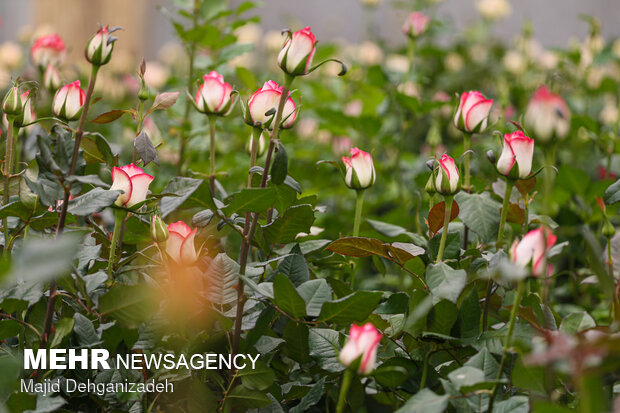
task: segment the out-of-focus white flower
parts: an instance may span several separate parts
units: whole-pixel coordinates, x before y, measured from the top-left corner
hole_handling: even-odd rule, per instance
[[[164,44],[160,49],[157,54],[158,60],[168,66],[176,66],[183,63],[186,58],[186,54],[182,46],[177,42],[171,41]]]
[[[604,71],[600,68],[596,66],[591,66],[587,72],[586,81],[589,88],[593,89],[597,89],[600,85],[605,75]]]
[[[357,117],[361,115],[363,107],[363,104],[361,100],[357,99],[355,99],[346,104],[343,109],[343,113],[348,116],[353,117]]]
[[[527,66],[527,62],[523,55],[519,52],[514,50],[509,50],[505,55],[502,61],[504,66],[507,71],[513,74],[518,75],[522,74],[526,70]]]
[[[240,43],[257,44],[260,40],[262,35],[262,31],[259,24],[254,23],[250,23],[240,27],[235,30],[235,34],[237,35],[237,42]]]
[[[313,138],[317,131],[318,127],[318,122],[316,119],[309,117],[303,117],[297,124],[297,131],[298,135],[302,138],[308,139]]]
[[[168,69],[159,63],[155,61],[151,61],[146,63],[146,69],[144,77],[145,83],[150,87],[156,90],[160,90],[164,85],[168,79],[170,75],[170,73]]]
[[[471,46],[469,50],[469,54],[473,61],[480,63],[485,62],[488,56],[488,50],[486,46],[479,44],[475,44]]]
[[[445,58],[444,63],[446,67],[446,69],[450,72],[457,72],[461,70],[464,64],[463,58],[458,54],[456,53],[449,53]]]
[[[391,54],[387,56],[385,64],[387,70],[397,73],[406,73],[409,69],[410,64],[409,60],[406,56],[399,54]]]
[[[384,55],[382,49],[374,42],[370,41],[366,41],[359,45],[358,50],[358,55],[360,62],[366,65],[376,65],[380,64],[383,60]]]
[[[614,54],[617,58],[620,58],[620,38],[619,38],[615,40],[612,45],[612,50]]]
[[[406,82],[401,84],[397,87],[398,92],[399,92],[407,96],[413,97],[420,98],[421,96],[420,86],[417,84],[413,82],[409,81]]]
[[[281,50],[283,44],[284,38],[280,31],[276,31],[272,30],[265,33],[263,40],[264,44],[268,51],[275,53]]]
[[[603,108],[599,114],[599,119],[603,124],[608,125],[614,125],[618,120],[618,106],[616,102],[614,97],[610,95],[606,95],[604,99],[604,104]]]
[[[538,61],[539,65],[546,70],[551,70],[556,68],[558,64],[559,60],[557,54],[551,51],[546,50],[539,56]]]
[[[512,8],[510,4],[507,0],[479,0],[476,4],[477,9],[483,18],[490,20],[499,20],[503,19],[508,16],[512,12]]]
[[[21,64],[22,60],[22,52],[20,46],[14,42],[8,41],[3,43],[0,47],[0,64],[10,70],[14,70]]]

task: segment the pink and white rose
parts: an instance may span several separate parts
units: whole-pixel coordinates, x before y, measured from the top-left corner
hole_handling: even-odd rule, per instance
[[[350,188],[358,190],[366,189],[374,184],[376,176],[373,160],[370,154],[357,148],[351,148],[350,150],[351,158],[342,156],[342,161],[345,165],[345,183]]]
[[[534,150],[534,140],[528,137],[520,130],[504,135],[504,143],[503,150],[497,164],[497,169],[502,175],[524,179],[530,175]],[[511,173],[515,164],[517,165],[517,169]]]
[[[80,116],[85,101],[86,93],[81,89],[79,80],[62,86],[56,93],[53,100],[52,110],[55,115],[66,120],[77,120]]]
[[[88,61],[94,65],[99,66],[104,65],[110,61],[114,45],[115,38],[112,37],[108,26],[103,26],[90,39],[87,43],[85,51],[85,56]]]
[[[432,18],[418,11],[410,13],[407,19],[404,24],[402,29],[405,34],[412,38],[416,38],[425,33]]]
[[[293,33],[285,43],[278,56],[278,65],[287,73],[294,76],[303,75],[307,74],[312,64],[313,57],[315,53],[317,41],[309,26]]]
[[[485,98],[479,91],[471,91],[462,93],[457,111],[455,115],[454,122],[456,128],[467,133],[474,133],[483,132],[487,127],[489,114],[494,100]]]
[[[538,88],[533,95],[528,104],[524,118],[524,121],[530,132],[533,132],[535,137],[543,141],[548,141],[554,137],[560,139],[564,138],[568,134],[570,127],[570,110],[562,97],[550,91],[547,87],[543,85]]]
[[[435,181],[435,187],[436,191],[443,195],[452,195],[459,191],[460,176],[458,168],[453,158],[446,154],[443,154],[439,161],[439,169]]]
[[[278,110],[279,102],[284,89],[275,82],[270,80],[265,83],[262,88],[253,93],[248,102],[250,120],[252,124],[259,123],[264,126],[273,127],[272,123],[276,115],[266,115],[266,113],[272,109]],[[296,106],[289,92],[289,95],[284,106],[282,117],[281,128],[290,128],[293,124],[296,118],[297,112]]]
[[[147,195],[150,183],[154,180],[154,177],[146,173],[140,168],[136,166],[133,163],[119,168],[114,166],[112,173],[112,177],[113,183],[110,189],[124,191],[119,196],[115,202],[116,205],[129,208],[146,200]]]
[[[359,374],[369,374],[374,370],[376,363],[377,349],[383,335],[369,322],[362,326],[351,325],[348,339],[341,351],[339,357],[340,362],[347,367],[360,358],[358,370]]]
[[[215,71],[211,71],[210,73],[203,76],[203,82],[199,87],[196,94],[195,101],[196,108],[202,113],[222,115],[227,114],[232,106],[233,100],[231,96],[232,86],[224,81],[223,75]]]
[[[59,65],[63,62],[66,55],[66,49],[65,44],[62,38],[56,34],[50,34],[39,37],[35,41],[30,52],[32,62],[42,70],[50,64]]]
[[[532,274],[536,276],[547,275],[550,269],[547,264],[547,256],[548,252],[557,241],[557,237],[546,227],[541,227],[530,231],[525,235],[521,241],[515,241],[512,246],[510,252],[512,261],[522,268],[526,268],[531,264]]]
[[[166,252],[176,263],[189,266],[194,264],[199,259],[195,247],[194,239],[197,232],[197,228],[193,229],[193,230],[182,221],[174,222],[167,226],[169,236],[166,242]]]

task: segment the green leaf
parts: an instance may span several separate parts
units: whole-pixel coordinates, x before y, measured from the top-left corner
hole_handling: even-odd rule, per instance
[[[83,315],[79,313],[75,313],[73,317],[74,321],[74,325],[73,330],[77,336],[77,340],[80,346],[85,347],[90,347],[102,343],[94,328],[92,321]]]
[[[0,320],[0,341],[6,340],[8,338],[16,337],[22,329],[22,325],[20,325],[17,321],[8,319],[10,320]]]
[[[450,301],[456,303],[465,285],[467,278],[466,270],[456,270],[445,263],[441,262],[436,264],[431,264],[427,267],[426,280],[429,288],[435,299],[445,299]]]
[[[310,361],[309,348],[309,329],[305,324],[296,322],[289,320],[286,325],[283,332],[283,337],[287,344],[285,347],[287,355],[294,360],[303,364]]]
[[[244,369],[240,370],[238,375],[240,378],[243,385],[249,389],[258,390],[265,390],[270,387],[273,382],[274,382],[275,374],[274,370],[270,368],[263,362],[258,359],[253,369],[252,364],[248,362]]]
[[[271,187],[264,188],[247,188],[231,195],[231,202],[222,210],[229,216],[234,213],[247,212],[247,211],[256,213],[263,212],[270,208],[274,204],[276,193],[275,188]]]
[[[493,409],[493,413],[527,413],[530,411],[529,402],[529,396],[518,395],[512,397],[507,400],[502,401],[495,404]]]
[[[312,224],[315,218],[313,208],[307,204],[303,204],[290,207],[286,211],[283,216],[278,217],[275,221],[270,224],[263,227],[265,237],[269,244],[283,244],[293,242],[297,234],[301,232],[305,233],[309,233]]]
[[[315,359],[319,367],[329,372],[334,373],[344,370],[344,366],[338,361],[339,347],[339,334],[336,330],[317,328],[313,328],[309,330],[309,353],[312,358]]]
[[[71,318],[61,318],[54,326],[55,331],[51,343],[51,348],[54,348],[60,345],[64,337],[65,337],[72,332],[75,323],[75,319]]]
[[[162,218],[164,218],[183,204],[198,188],[203,182],[203,180],[185,177],[173,177],[168,183],[162,192],[168,194],[174,194],[177,196],[170,196],[162,197],[160,204]]]
[[[518,357],[512,370],[511,379],[514,386],[524,389],[536,391],[542,393],[546,392],[544,381],[544,368],[540,366],[525,365],[521,357]]]
[[[461,191],[455,197],[460,207],[459,218],[467,227],[478,234],[483,242],[487,243],[493,240],[497,234],[499,225],[501,204],[491,199],[488,193],[480,194],[471,194]]]
[[[492,380],[497,378],[497,373],[499,368],[499,364],[497,361],[488,350],[487,348],[483,348],[468,360],[464,365],[467,366],[475,367],[483,371],[485,375],[485,380]]]
[[[78,245],[83,238],[78,233],[67,233],[53,240],[47,239],[30,238],[15,252],[12,267],[8,278],[17,280],[43,282],[68,274],[71,270],[73,264],[73,260],[78,250]]]
[[[283,311],[297,319],[300,319],[306,316],[306,304],[291,282],[286,275],[279,273],[275,276],[273,285],[274,287],[274,298],[275,302],[280,308]]]
[[[441,413],[448,407],[449,395],[438,395],[428,389],[423,389],[408,400],[401,408],[396,411],[396,413]]]
[[[414,244],[409,243],[395,242],[391,244],[383,242],[377,239],[360,237],[345,237],[334,241],[325,248],[341,255],[356,257],[364,257],[372,255],[378,255],[402,265],[407,261],[425,253],[424,249]]]
[[[107,207],[111,206],[122,192],[114,190],[114,191],[102,189],[103,188],[96,187],[90,191],[70,201],[68,207],[68,213],[80,216],[86,216],[100,211]]]
[[[224,253],[219,253],[210,263],[209,270],[204,273],[208,281],[207,288],[207,297],[211,303],[219,305],[225,305],[236,301],[237,297],[236,285],[239,281],[239,264]]]
[[[244,385],[234,387],[228,396],[234,406],[244,409],[259,408],[265,407],[271,403],[271,400],[266,395],[264,391],[254,390],[247,389]]]
[[[301,252],[299,244],[296,244],[291,251],[289,256],[285,257],[278,267],[278,271],[288,276],[288,277],[296,287],[309,280],[309,272],[307,264],[303,254]]]
[[[562,321],[559,328],[560,331],[571,334],[575,334],[597,326],[594,320],[587,312],[583,311],[584,312],[578,312],[572,313],[566,316]]]
[[[485,375],[483,371],[475,367],[469,366],[464,366],[452,371],[448,374],[448,378],[455,386],[457,390],[460,390],[461,388],[466,386],[469,387],[481,382],[485,381]]]
[[[322,307],[318,321],[323,322],[330,321],[337,324],[349,324],[353,322],[366,320],[369,314],[375,309],[382,297],[382,292],[376,291],[357,291],[349,295],[338,300],[325,302]]]
[[[590,178],[585,170],[568,165],[560,165],[555,183],[558,187],[566,190],[571,193],[584,194],[591,182]]]
[[[450,336],[450,332],[458,316],[458,310],[455,304],[446,300],[439,300],[432,308],[428,315],[427,324],[428,332],[439,334],[439,335]]]
[[[444,253],[442,258],[445,260],[454,259],[458,259],[460,254],[461,242],[461,233],[456,231],[448,232],[446,242]],[[429,253],[429,257],[433,262],[436,258],[438,253],[440,243],[441,233],[439,233],[429,240],[428,245]]]
[[[478,291],[474,288],[462,303],[459,309],[458,319],[458,323],[460,335],[461,338],[474,338],[478,336],[480,332],[480,327],[481,307],[478,296]]]
[[[287,176],[288,172],[288,156],[284,145],[280,142],[277,147],[275,156],[270,172],[271,176],[271,180],[275,185],[279,185],[283,184]]]
[[[143,285],[131,285],[117,284],[99,299],[99,308],[101,314],[116,319],[123,327],[132,328],[136,327],[152,313],[149,310],[152,303],[151,290]]]
[[[391,295],[388,300],[380,304],[375,311],[376,314],[404,314],[408,311],[409,305],[409,296],[405,293],[398,292]]]
[[[308,316],[315,317],[319,316],[323,303],[332,299],[333,294],[331,289],[325,279],[316,279],[314,280],[306,281],[297,288],[297,290],[306,303],[306,312]]]
[[[256,88],[257,82],[255,75],[249,70],[241,66],[236,66],[236,74],[237,78],[241,81],[246,89],[253,90]]]
[[[372,374],[376,381],[382,386],[392,389],[394,389],[401,385],[409,376],[407,369],[401,366],[393,365],[380,365]]]
[[[326,378],[324,375],[318,382],[314,384],[310,390],[301,400],[299,404],[293,407],[290,411],[290,413],[302,413],[307,412],[309,408],[317,404],[321,399],[323,394],[323,390]]]
[[[164,110],[168,109],[173,106],[176,102],[178,98],[180,92],[163,92],[158,94],[157,94],[151,107],[147,112],[145,116],[154,111],[155,110]]]
[[[611,205],[617,203],[620,199],[620,179],[618,179],[615,183],[611,184],[606,190],[604,194],[604,201],[609,205]]]
[[[111,110],[113,111],[106,112],[89,121],[98,124],[103,124],[112,122],[118,119],[122,116],[127,113],[133,113],[129,110]]]
[[[14,201],[0,207],[0,218],[6,218],[4,217],[14,216],[19,217],[22,221],[26,221],[30,218],[32,214],[32,210],[28,208],[19,201]]]

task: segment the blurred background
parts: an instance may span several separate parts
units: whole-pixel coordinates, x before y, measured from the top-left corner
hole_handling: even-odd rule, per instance
[[[83,45],[93,32],[93,27],[98,23],[123,26],[124,30],[117,35],[123,40],[116,45],[119,50],[153,59],[166,43],[174,40],[174,29],[165,15],[167,10],[192,1],[156,0],[5,0],[0,3],[0,42],[23,39],[35,32],[55,31],[66,40],[70,55],[79,56]],[[595,15],[602,23],[602,34],[607,39],[620,36],[620,8],[617,0],[508,0],[508,2],[487,0],[483,2],[475,0],[437,0],[433,14],[443,22],[442,35],[448,40],[479,19],[481,7],[486,7],[489,12],[505,13],[505,17],[493,27],[493,33],[507,41],[518,33],[525,22],[530,22],[537,39],[545,46],[565,47],[574,38],[584,36],[589,29],[579,15]],[[392,45],[404,44],[406,39],[401,32],[402,23],[408,12],[415,7],[414,1],[385,0],[268,0],[259,5],[257,13],[260,17],[262,30],[279,30],[285,27],[297,28],[302,25],[310,25],[319,38],[329,41],[342,39],[358,43],[369,38],[381,39]],[[232,7],[241,4],[244,0],[230,0]]]

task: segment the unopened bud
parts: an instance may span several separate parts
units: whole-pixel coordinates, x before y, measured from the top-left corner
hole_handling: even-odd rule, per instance
[[[157,243],[163,243],[167,240],[169,236],[169,232],[167,226],[159,215],[154,215],[152,218],[151,228],[153,240]]]
[[[18,86],[13,86],[15,87],[10,88],[5,96],[3,101],[2,108],[3,112],[9,115],[17,116],[21,115],[23,111],[23,107]]]
[[[99,66],[107,64],[111,59],[114,43],[117,39],[110,35],[112,31],[106,26],[99,29],[95,35],[93,35],[86,45],[85,54],[86,59],[95,66]]]
[[[602,231],[603,235],[609,238],[613,237],[615,234],[615,228],[613,224],[607,219],[605,219],[605,222],[603,226]]]

